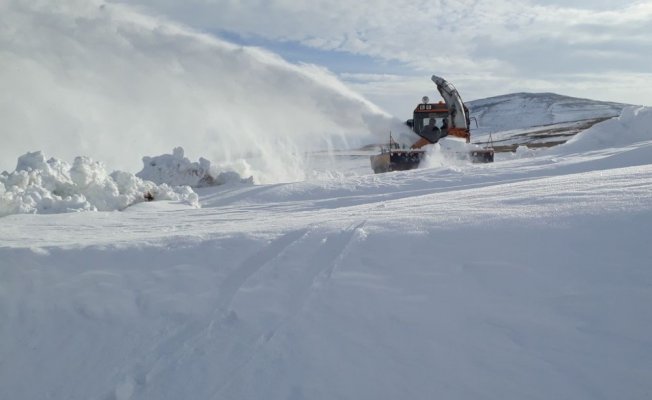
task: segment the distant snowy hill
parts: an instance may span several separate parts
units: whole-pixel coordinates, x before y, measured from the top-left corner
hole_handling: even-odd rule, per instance
[[[596,124],[620,115],[625,108],[631,105],[621,103],[600,101],[565,96],[553,93],[514,93],[466,102],[471,114],[471,139],[473,143],[492,146],[498,152],[515,151],[518,146],[526,146],[530,148],[551,147],[564,143],[578,133],[588,129]],[[403,136],[404,141],[415,141],[417,136],[410,132]],[[378,147],[377,143],[368,147]]]
[[[551,147],[564,143],[578,133],[588,129],[600,122],[619,116],[628,105],[619,103],[599,101],[570,97],[552,93],[514,93],[505,95],[476,100],[466,103],[471,112],[471,116],[477,122],[477,126],[472,121],[472,142],[480,144],[491,144],[497,152],[515,151],[518,146],[526,146],[530,148]]]
[[[477,119],[478,125],[481,129],[493,132],[528,128],[539,126],[586,120],[603,119],[618,116],[627,105],[619,103],[599,101],[570,97],[552,93],[515,93],[471,101],[466,103],[471,112],[471,116]]]

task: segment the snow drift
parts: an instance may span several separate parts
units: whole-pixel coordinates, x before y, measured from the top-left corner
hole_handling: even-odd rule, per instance
[[[550,152],[579,153],[595,151],[611,147],[621,147],[638,143],[644,141],[648,141],[652,140],[652,107],[637,107],[631,106],[624,109],[621,115],[598,124],[586,130],[579,133],[568,141],[562,147],[549,149]]]
[[[47,159],[41,151],[25,154],[18,159],[16,170],[10,173],[4,172],[0,175],[0,217],[17,213],[56,213],[78,211],[106,211],[121,210],[136,203],[154,200],[168,200],[181,201],[198,208],[198,196],[187,186],[172,187],[165,183],[159,184],[144,180],[126,172],[116,171],[109,174],[103,164],[86,157],[76,157],[72,165],[53,158]]]
[[[197,162],[192,162],[184,156],[184,148],[178,147],[170,154],[142,158],[144,167],[135,175],[121,171],[115,171],[109,174],[104,164],[82,156],[76,157],[72,165],[54,158],[47,159],[41,151],[28,153],[20,157],[15,171],[11,173],[3,172],[0,176],[0,217],[16,213],[58,213],[76,211],[107,211],[120,210],[143,201],[164,200],[181,201],[198,208],[198,196],[191,188],[223,185],[228,183],[243,184],[253,184],[253,177],[243,178],[235,171],[221,170],[203,157]]]
[[[193,158],[203,155],[238,168],[247,163],[238,173],[255,176],[258,182],[289,181],[304,178],[299,155],[313,148],[346,147],[371,142],[372,132],[387,132],[388,118],[375,106],[349,89],[328,71],[313,65],[294,65],[265,50],[238,46],[208,35],[195,32],[172,22],[142,14],[125,5],[83,0],[65,0],[54,2],[35,2],[27,0],[0,1],[0,88],[0,118],[3,122],[0,154],[0,171],[13,166],[6,164],[21,154],[38,149],[64,159],[72,159],[80,153],[104,161],[111,169],[135,171],[141,154],[161,154],[181,144]]]

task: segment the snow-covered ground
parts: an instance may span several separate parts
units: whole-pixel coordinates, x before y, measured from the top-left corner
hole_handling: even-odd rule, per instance
[[[313,179],[301,182],[259,185],[232,180],[220,186],[197,188],[201,209],[176,201],[141,202],[122,211],[54,214],[16,214],[0,218],[0,399],[384,399],[407,398],[501,399],[648,399],[652,394],[652,135],[652,108],[628,108],[621,117],[595,125],[563,145],[538,151],[520,149],[514,154],[498,154],[494,164],[467,164],[446,159],[434,148],[427,169],[372,175],[367,158],[352,153],[341,159],[341,171],[333,170],[339,158],[315,157]]]

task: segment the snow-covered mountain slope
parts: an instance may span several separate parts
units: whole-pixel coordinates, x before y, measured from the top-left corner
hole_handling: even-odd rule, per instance
[[[480,128],[493,132],[529,128],[537,126],[550,125],[577,121],[603,119],[618,116],[627,105],[618,103],[598,101],[564,96],[552,93],[516,93],[471,101],[467,103],[472,116],[476,118]]]
[[[458,399],[645,398],[652,392],[652,313],[649,306],[652,302],[652,132],[652,108],[631,108],[621,117],[598,124],[565,144],[546,150],[499,154],[494,164],[446,163],[434,148],[430,168],[372,176],[366,159],[358,174],[288,184],[256,185],[233,183],[198,190],[202,209],[173,202],[140,203],[121,212],[89,212],[49,215],[12,215],[0,219],[0,399],[332,399],[451,398]]]
[[[549,93],[517,93],[478,100],[467,103],[478,126],[472,123],[472,139],[474,143],[491,146],[498,152],[515,151],[518,146],[526,146],[530,148],[551,147],[564,143],[578,133],[590,128],[594,125],[619,115],[628,106],[624,104],[575,98]]]

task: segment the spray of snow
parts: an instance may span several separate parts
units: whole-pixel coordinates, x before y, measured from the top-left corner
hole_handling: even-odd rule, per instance
[[[470,162],[469,153],[471,150],[481,148],[478,146],[466,143],[457,139],[446,137],[435,144],[426,146],[426,154],[424,159],[420,165],[420,168],[447,168],[453,170],[458,170],[466,165]]]
[[[377,107],[347,87],[330,72],[317,66],[292,64],[265,50],[234,45],[207,34],[201,34],[166,20],[145,15],[128,6],[92,0],[65,0],[54,2],[35,2],[24,0],[8,0],[0,3],[0,88],[0,118],[3,122],[3,141],[0,150],[0,170],[11,168],[6,163],[21,154],[38,149],[68,160],[81,153],[103,161],[112,169],[136,171],[141,154],[161,154],[181,144],[192,158],[202,155],[230,166],[243,176],[253,175],[261,183],[299,180],[304,178],[302,155],[314,149],[350,148],[377,141],[373,134],[384,136],[395,122]]]
[[[47,160],[43,153],[39,151],[22,155],[18,160],[16,170],[10,173],[4,172],[0,175],[0,217],[18,213],[56,213],[78,211],[105,211],[120,210],[137,203],[152,200],[169,200],[180,201],[198,208],[198,196],[187,186],[172,187],[167,184],[157,184],[142,179],[126,172],[118,171],[108,174],[104,165],[87,157],[76,157],[72,165],[66,162],[52,158]]]

